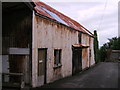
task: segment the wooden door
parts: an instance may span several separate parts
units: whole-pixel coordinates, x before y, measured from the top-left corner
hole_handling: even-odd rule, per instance
[[[46,83],[46,59],[47,53],[47,49],[38,49],[38,75],[39,81],[37,81],[41,84],[39,85],[42,85]]]
[[[81,48],[77,48],[73,47],[73,52],[72,65],[72,73],[75,74],[81,71],[82,69],[82,49]]]

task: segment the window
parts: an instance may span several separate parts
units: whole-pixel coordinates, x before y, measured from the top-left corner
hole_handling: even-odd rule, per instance
[[[54,68],[59,67],[61,67],[61,49],[55,49],[54,52],[54,66],[55,64]]]
[[[78,37],[79,41],[78,39],[79,43],[80,45],[82,41],[82,39],[81,41],[82,35],[82,33],[80,32],[78,33]]]
[[[89,57],[91,57],[91,48],[89,51]]]

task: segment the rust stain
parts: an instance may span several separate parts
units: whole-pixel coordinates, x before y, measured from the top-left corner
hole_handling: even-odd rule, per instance
[[[56,68],[58,69],[54,69],[54,74],[56,75],[61,72],[61,68]]]
[[[62,78],[61,69],[62,68],[56,68],[58,69],[54,69],[54,74],[53,72],[54,78],[55,79],[57,79],[55,80]]]
[[[70,27],[65,27],[64,25],[58,24],[54,22],[51,22],[50,20],[42,18],[43,17],[35,16],[36,17],[36,21],[38,25],[37,26],[38,29],[39,22],[43,22],[47,25],[51,25],[53,27],[58,28],[55,30],[60,30],[58,29],[64,30],[68,30],[73,33],[76,33],[76,31],[69,28]]]
[[[83,49],[83,57],[84,59],[87,55],[87,49]]]
[[[88,64],[88,52],[86,47],[85,50],[84,48],[82,53],[83,55],[82,56],[84,57],[82,57],[85,63],[84,62],[86,68]]]

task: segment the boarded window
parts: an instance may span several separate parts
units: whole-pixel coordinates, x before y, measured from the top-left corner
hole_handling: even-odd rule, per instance
[[[60,63],[61,65],[61,49],[55,49],[54,52],[54,64],[58,66]]]

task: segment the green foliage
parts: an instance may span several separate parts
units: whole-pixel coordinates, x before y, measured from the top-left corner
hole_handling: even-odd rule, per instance
[[[110,41],[104,44],[103,43],[103,47],[105,47],[107,49],[120,50],[120,36],[119,38],[115,37],[111,38],[113,39],[107,39]]]
[[[98,48],[99,50],[98,42],[97,31],[95,29],[94,34],[94,53],[95,57],[94,57],[97,64],[98,60]]]
[[[109,49],[118,50],[120,50],[120,36],[119,38],[115,37],[111,39],[107,39],[110,41],[107,43]]]
[[[107,53],[106,44],[105,44],[99,49],[98,54],[98,60],[102,62],[104,62],[107,57]]]
[[[107,50],[109,49],[116,50],[120,50],[120,36],[119,38],[115,37],[111,38],[113,39],[107,39],[110,41],[104,44],[103,45],[98,51],[98,55],[100,55],[98,57],[99,61],[105,61],[105,60],[107,57]]]

